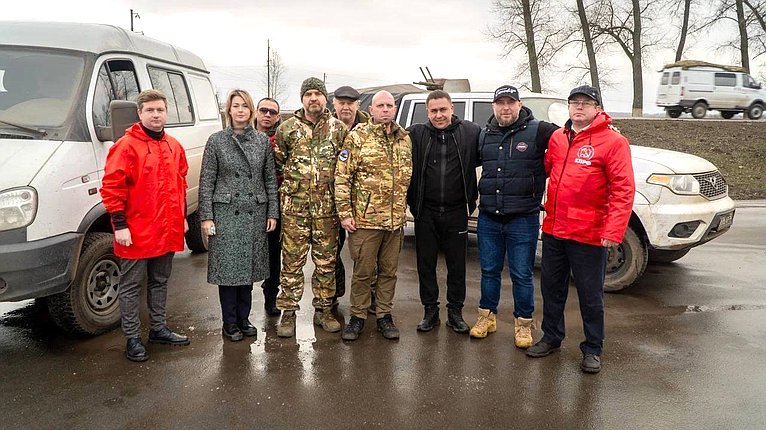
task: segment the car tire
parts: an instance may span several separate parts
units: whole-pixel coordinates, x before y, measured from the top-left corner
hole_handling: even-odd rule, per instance
[[[666,114],[671,118],[678,118],[681,116],[682,112],[682,110],[680,109],[666,109]]]
[[[692,117],[696,119],[700,119],[704,118],[707,112],[708,108],[707,104],[701,101],[694,104],[691,110]]]
[[[649,261],[653,263],[658,263],[665,264],[673,262],[685,256],[690,250],[690,248],[680,250],[649,250]]]
[[[735,116],[737,112],[733,111],[721,111],[720,113],[722,118],[726,119],[730,119],[734,117],[734,114]]]
[[[758,103],[754,103],[748,108],[747,113],[747,117],[752,120],[756,120],[760,119],[763,113],[764,107],[764,106]]]
[[[201,221],[199,218],[198,212],[195,212],[187,217],[187,221],[190,229],[185,234],[186,242],[189,249],[194,253],[203,253],[208,251],[208,245],[207,238],[202,234]]]
[[[82,335],[96,335],[109,331],[120,323],[120,311],[117,293],[121,275],[120,260],[113,252],[113,235],[109,233],[88,233],[83,243],[74,279],[66,291],[45,298],[49,313],[56,324],[66,332]]]
[[[646,268],[648,261],[648,248],[644,240],[629,226],[624,236],[622,243],[608,249],[607,263],[604,290],[607,292],[617,292],[622,291],[634,284],[643,274]]]

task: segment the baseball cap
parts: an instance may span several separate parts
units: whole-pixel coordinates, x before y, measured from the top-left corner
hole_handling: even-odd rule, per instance
[[[570,100],[576,95],[581,94],[586,96],[596,101],[599,106],[603,106],[600,93],[598,89],[594,87],[587,85],[582,85],[571,90],[568,100]]]
[[[496,102],[499,98],[504,97],[509,97],[514,100],[519,101],[519,94],[517,88],[513,86],[509,85],[503,85],[495,90],[494,95],[493,102]]]
[[[359,92],[353,88],[349,86],[341,86],[335,90],[333,94],[335,98],[342,98],[354,100],[359,100],[360,96]]]

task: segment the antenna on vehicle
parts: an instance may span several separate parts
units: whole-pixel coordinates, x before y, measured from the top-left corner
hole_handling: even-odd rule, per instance
[[[443,90],[444,86],[444,80],[440,79],[438,83],[433,77],[428,67],[426,65],[425,72],[423,67],[419,67],[420,71],[424,78],[424,82],[413,82],[413,84],[425,86],[428,91]]]

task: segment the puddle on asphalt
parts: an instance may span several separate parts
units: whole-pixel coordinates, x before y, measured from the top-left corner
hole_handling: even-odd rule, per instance
[[[684,313],[714,312],[727,311],[752,310],[766,310],[766,305],[738,305],[733,305],[708,306],[704,305],[687,305]]]

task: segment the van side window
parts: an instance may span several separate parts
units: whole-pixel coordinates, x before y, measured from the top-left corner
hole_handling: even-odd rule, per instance
[[[673,72],[671,80],[671,85],[678,85],[680,82],[680,72],[676,71],[678,72]]]
[[[178,72],[169,71],[153,67],[148,68],[151,83],[154,88],[160,90],[167,98],[167,125],[170,126],[178,124],[193,123],[193,118],[191,102],[188,88],[182,74]]]
[[[428,118],[426,106],[425,102],[415,102],[414,105],[414,109],[411,124],[424,123],[428,122]],[[465,111],[466,103],[463,101],[459,102],[453,102],[454,110],[454,114],[461,119],[465,119]]]
[[[197,101],[198,114],[201,120],[212,119],[219,119],[218,103],[210,82],[208,78],[199,76],[189,75],[189,79],[194,95],[196,103]]]
[[[761,89],[759,88],[761,88],[759,84],[749,75],[743,75],[743,86],[747,88]]]
[[[104,63],[99,70],[94,93],[93,104],[93,120],[95,128],[103,128],[111,126],[111,120],[109,114],[109,105],[112,100],[126,100],[135,101],[140,91],[137,81],[135,71],[132,62],[127,60],[112,60]]]
[[[661,85],[667,85],[669,80],[669,72],[665,72],[662,74],[661,81]]]
[[[714,78],[714,86],[728,86],[732,87],[736,86],[736,75],[733,73],[715,73]]]
[[[481,126],[485,125],[489,119],[493,114],[492,103],[488,102],[473,102],[473,122]]]

